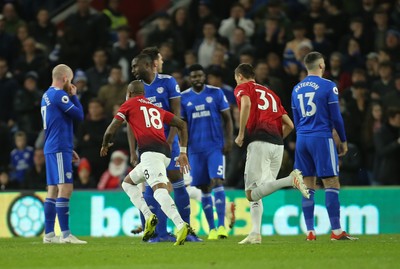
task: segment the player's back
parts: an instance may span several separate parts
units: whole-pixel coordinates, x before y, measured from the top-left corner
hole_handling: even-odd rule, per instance
[[[73,148],[73,119],[66,114],[63,110],[65,105],[69,104],[70,102],[69,98],[65,91],[51,87],[43,94],[41,105],[41,111],[43,122],[43,126],[45,133],[44,154],[60,152],[72,152]]]
[[[251,140],[258,140],[270,142],[276,144],[283,144],[282,131],[282,115],[287,114],[286,110],[282,106],[280,98],[271,90],[264,86],[251,81],[249,82],[238,85],[235,90],[235,95],[238,101],[240,100],[241,96],[246,95],[250,97],[251,107],[250,115],[246,126]],[[238,102],[239,108],[242,106]]]
[[[191,152],[200,152],[223,147],[224,142],[223,127],[221,117],[221,111],[227,110],[229,109],[229,105],[223,91],[219,88],[207,85],[205,85],[204,89],[198,93],[191,88],[183,92],[182,93],[182,98],[181,102],[182,106],[182,116],[187,120],[188,124],[189,142],[188,147]]]
[[[292,105],[293,113],[296,113],[298,119],[297,122],[295,120],[297,134],[305,134],[313,136],[331,137],[333,126],[330,117],[329,104],[338,103],[338,90],[333,82],[318,76],[310,75],[296,85],[293,90],[292,95]]]
[[[174,115],[154,105],[147,99],[142,96],[138,97],[130,98],[120,108],[116,116],[128,122],[134,133],[138,146],[140,152],[149,151],[160,152],[169,157],[170,153],[169,146],[166,140],[164,132],[164,122],[169,122]]]
[[[164,110],[171,111],[169,100],[180,97],[180,90],[178,85],[173,77],[168,75],[160,74],[156,74],[154,79],[151,84],[144,83],[145,93],[145,97],[153,104],[164,109]]]

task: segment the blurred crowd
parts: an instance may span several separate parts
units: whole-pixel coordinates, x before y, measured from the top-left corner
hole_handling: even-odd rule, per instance
[[[235,85],[233,72],[238,63],[251,63],[255,68],[257,83],[268,86],[279,95],[286,110],[291,114],[290,98],[293,86],[307,75],[301,59],[312,50],[325,54],[327,64],[325,78],[332,80],[338,85],[341,109],[345,124],[349,147],[349,153],[340,160],[342,185],[400,185],[400,0],[238,0],[214,1],[210,0],[172,1],[170,9],[160,12],[144,23],[139,31],[132,33],[128,19],[119,7],[123,0],[108,0],[105,10],[92,10],[89,0],[76,0],[75,11],[57,26],[52,23],[50,15],[62,1],[14,1],[0,2],[0,186],[1,190],[16,189],[44,189],[46,185],[43,150],[43,136],[40,109],[41,96],[51,83],[51,70],[56,64],[65,63],[75,71],[73,82],[77,87],[85,113],[85,121],[76,124],[76,150],[82,158],[76,169],[76,188],[119,189],[119,182],[130,169],[125,126],[118,131],[110,159],[99,157],[99,151],[104,131],[114,114],[125,99],[126,85],[132,78],[130,62],[144,47],[157,46],[164,59],[163,72],[174,76],[183,91],[190,87],[187,68],[197,62],[206,69],[208,84],[222,88],[230,103],[235,126],[237,126],[238,112],[233,92]],[[236,147],[227,158],[225,186],[242,189],[245,151]],[[285,152],[280,175],[286,175],[292,170],[296,137],[293,133],[285,143]]]

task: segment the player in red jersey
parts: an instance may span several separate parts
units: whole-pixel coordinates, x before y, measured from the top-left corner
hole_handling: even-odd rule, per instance
[[[190,229],[189,225],[183,221],[179,213],[173,200],[167,190],[167,185],[168,179],[166,175],[166,168],[170,162],[170,148],[166,140],[164,132],[164,123],[178,128],[178,135],[181,143],[180,154],[177,160],[183,173],[187,173],[190,168],[186,153],[186,149],[188,136],[186,123],[173,114],[154,105],[144,97],[144,86],[142,82],[136,80],[130,83],[128,87],[128,100],[122,105],[104,134],[102,146],[100,153],[101,156],[106,156],[109,148],[112,144],[111,141],[117,129],[122,125],[123,121],[127,121],[132,129],[138,145],[139,152],[141,155],[140,162],[129,174],[124,180],[122,187],[129,197],[134,206],[142,212],[146,220],[143,241],[147,241],[154,233],[157,222],[157,217],[152,213],[144,199],[141,190],[136,185],[145,181],[151,186],[154,192],[154,197],[161,207],[163,211],[174,223],[178,230],[175,246],[183,244]]]
[[[294,128],[293,123],[284,109],[278,96],[271,90],[255,82],[255,76],[253,67],[248,64],[240,64],[235,71],[235,78],[237,85],[234,91],[240,112],[239,127],[239,132],[235,142],[239,147],[243,146],[245,136],[249,143],[247,147],[247,156],[244,175],[246,196],[250,203],[250,211],[253,225],[251,233],[243,240],[239,244],[261,244],[261,226],[263,210],[262,198],[274,192],[279,189],[292,186],[300,190],[304,197],[309,197],[308,191],[303,182],[302,176],[300,170],[295,170],[287,177],[276,180],[276,178],[280,169],[284,150],[283,140]]]

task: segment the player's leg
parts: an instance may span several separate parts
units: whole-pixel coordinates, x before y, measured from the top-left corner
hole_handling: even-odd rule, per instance
[[[141,157],[141,163],[143,164],[144,174],[145,178],[148,183],[153,189],[154,193],[154,197],[161,206],[161,208],[167,216],[169,218],[173,221],[178,230],[177,238],[175,244],[178,245],[182,244],[186,238],[189,229],[189,225],[184,221],[180,215],[172,198],[169,194],[167,189],[167,185],[168,179],[166,176],[166,166],[170,163],[170,159],[164,155],[160,153],[152,152],[144,152]]]
[[[171,162],[167,168],[167,175],[169,179],[172,184],[174,192],[174,199],[177,206],[179,212],[185,222],[190,224],[190,200],[188,192],[187,192],[182,173],[181,174],[179,166],[177,166],[176,161],[180,153],[178,142],[174,142],[172,147],[171,154]]]
[[[215,200],[215,206],[218,218],[218,226],[217,230],[218,238],[227,238],[228,236],[227,232],[225,228],[225,221],[226,201],[226,197],[223,184],[223,179],[225,175],[225,162],[224,157],[221,150],[217,149],[212,151],[208,153],[207,159],[207,163],[209,175],[208,175],[211,180],[211,184],[213,188]]]
[[[310,147],[317,145],[318,141],[316,141],[311,137],[305,137],[298,135],[297,138],[295,156],[295,162],[294,167],[302,171],[304,184],[307,186],[310,195],[309,198],[302,197],[302,208],[307,229],[307,235],[306,240],[311,241],[315,240],[316,236],[314,226],[314,209],[315,203],[314,198],[316,177],[315,176],[316,173],[313,154],[310,150]]]
[[[298,189],[302,192],[303,196],[308,197],[308,191],[305,185],[304,185],[301,173],[297,170],[292,171],[289,176],[275,180],[280,169],[282,163],[283,153],[283,145],[277,145],[265,142],[258,142],[261,156],[265,156],[264,163],[260,165],[264,170],[262,175],[263,179],[260,185],[255,188],[251,191],[251,200],[258,200],[280,189],[287,187],[294,187]]]
[[[265,163],[266,156],[261,154],[260,142],[256,141],[249,144],[247,148],[247,151],[245,167],[244,176],[245,189],[246,195],[249,201],[251,200],[251,191],[261,184],[263,168],[261,164]],[[239,244],[261,244],[261,226],[263,211],[263,204],[261,198],[260,200],[250,201],[250,212],[252,223],[252,229],[250,233],[246,238],[239,242]],[[264,162],[260,160],[264,158]]]
[[[352,237],[342,230],[340,223],[340,206],[339,195],[340,185],[338,175],[339,174],[338,157],[335,144],[333,138],[321,138],[320,143],[321,147],[316,154],[321,154],[318,156],[316,156],[316,163],[317,175],[322,178],[325,190],[325,202],[329,217],[332,229],[331,240],[356,240],[359,238]],[[324,160],[317,157],[321,157],[325,156]]]
[[[45,235],[43,239],[43,243],[59,243],[59,237],[55,236],[54,230],[56,214],[56,200],[58,193],[58,189],[57,185],[58,181],[58,172],[56,158],[55,154],[45,154],[46,168],[47,193],[47,195],[44,204],[45,226]]]
[[[192,180],[191,171],[188,173],[183,175],[185,185],[190,199],[193,199],[199,202],[201,202],[202,193],[201,190],[193,186],[191,186]]]
[[[69,205],[70,199],[73,189],[73,183],[72,156],[72,152],[60,152],[56,154],[58,173],[58,196],[56,200],[56,211],[62,234],[60,239],[60,243],[85,244],[88,242],[79,239],[72,235],[69,226],[69,220],[70,210]]]

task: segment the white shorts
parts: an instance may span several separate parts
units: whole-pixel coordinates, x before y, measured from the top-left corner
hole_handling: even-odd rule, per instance
[[[166,169],[170,163],[171,159],[165,156],[164,154],[156,152],[144,152],[141,156],[141,161],[129,174],[130,177],[134,184],[139,184],[146,181],[148,185],[152,187],[157,184],[162,183],[167,184],[168,180],[166,173]]]
[[[245,190],[250,190],[254,188],[264,182],[269,181],[276,180],[279,171],[281,166],[283,156],[284,146],[282,145],[277,145],[262,141],[254,141],[249,144],[247,148],[247,152],[245,168],[244,174]]]

